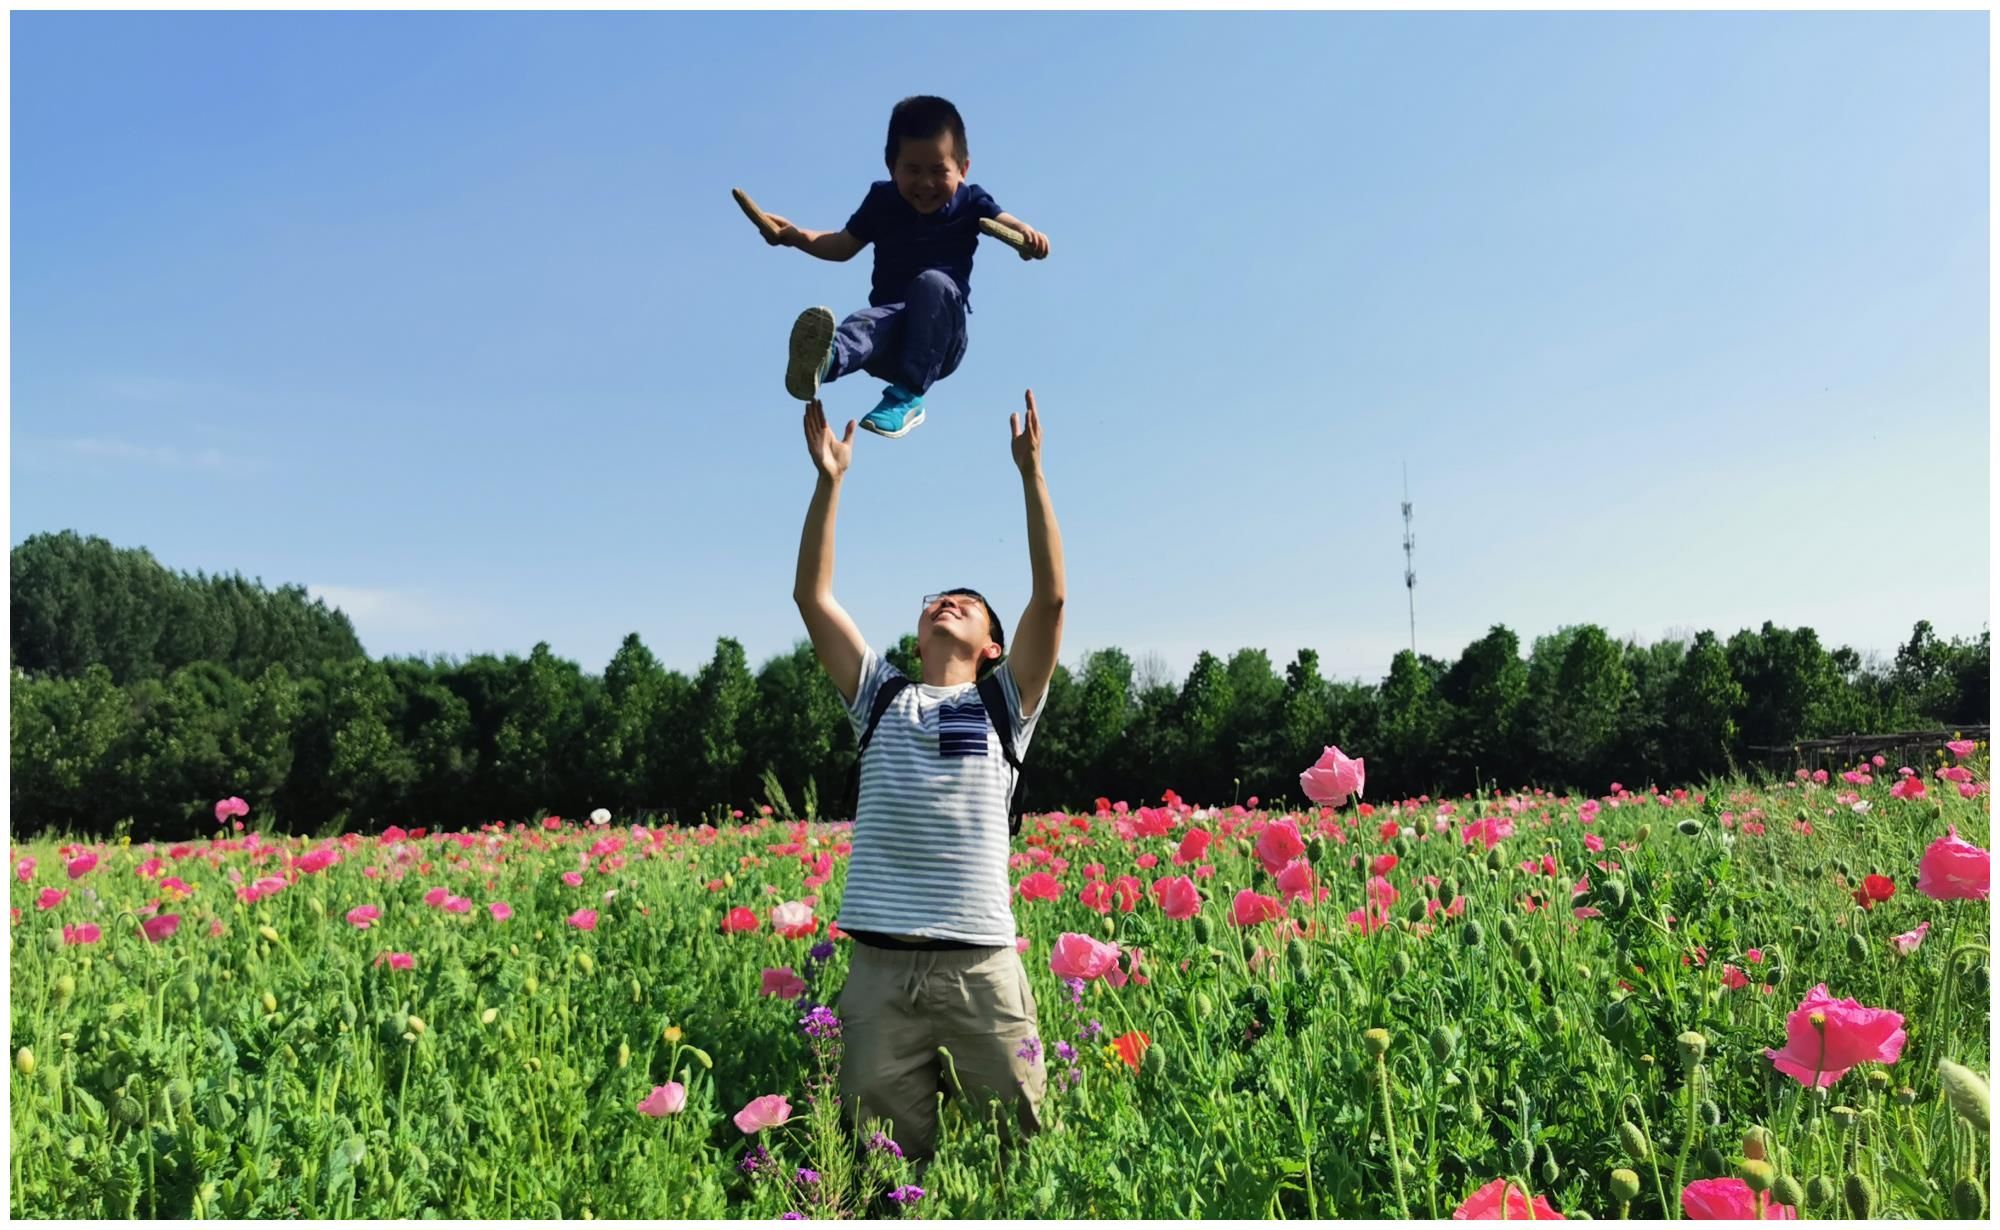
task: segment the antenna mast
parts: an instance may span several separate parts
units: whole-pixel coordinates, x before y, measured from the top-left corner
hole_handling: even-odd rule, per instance
[[[1406,557],[1405,585],[1408,592],[1411,647],[1412,655],[1416,655],[1416,643],[1414,613],[1414,589],[1416,582],[1414,567],[1414,550],[1415,542],[1412,526],[1412,504],[1409,499],[1407,476],[1407,462],[1403,463],[1403,498],[1401,509],[1404,525],[1403,545]]]

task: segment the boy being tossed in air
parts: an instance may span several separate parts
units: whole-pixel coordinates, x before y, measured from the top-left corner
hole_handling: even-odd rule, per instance
[[[826,261],[847,261],[872,242],[876,249],[870,305],[837,324],[827,307],[812,307],[799,316],[791,332],[786,389],[801,402],[817,401],[821,385],[861,370],[889,382],[877,407],[860,421],[863,428],[891,439],[906,435],[924,420],[923,395],[958,367],[966,351],[970,277],[981,218],[994,220],[1022,234],[1022,259],[1047,257],[1048,238],[1001,210],[989,192],[964,180],[970,164],[964,124],[955,106],[940,97],[914,96],[896,104],[890,119],[885,157],[892,179],[875,183],[843,229],[831,232],[802,230],[778,215],[768,215],[777,230],[768,242],[797,248]]]

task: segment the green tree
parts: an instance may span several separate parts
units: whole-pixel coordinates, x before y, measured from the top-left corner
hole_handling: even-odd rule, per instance
[[[1525,769],[1529,756],[1522,719],[1528,692],[1528,664],[1521,659],[1518,635],[1501,625],[1493,625],[1484,637],[1470,644],[1443,677],[1438,690],[1452,712],[1443,761],[1452,788],[1474,788],[1483,781],[1510,788],[1521,783],[1515,777]]]
[[[1725,650],[1711,630],[1697,633],[1667,693],[1664,712],[1665,740],[1674,777],[1682,781],[1697,781],[1734,775],[1736,769],[1735,753],[1739,731],[1737,719],[1746,702],[1744,690],[1733,676]]]

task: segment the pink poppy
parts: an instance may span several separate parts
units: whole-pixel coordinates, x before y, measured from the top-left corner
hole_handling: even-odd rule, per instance
[[[1156,867],[1159,861],[1158,856],[1149,852],[1140,855],[1136,861],[1136,866],[1143,870],[1150,870]]]
[[[1451,1220],[1503,1220],[1527,1222],[1531,1220],[1566,1220],[1565,1216],[1551,1207],[1545,1196],[1535,1196],[1531,1204],[1524,1191],[1514,1188],[1507,1179],[1496,1179],[1483,1186],[1465,1200],[1451,1215]]]
[[[1252,889],[1246,888],[1238,891],[1232,902],[1232,921],[1236,926],[1245,927],[1278,919],[1285,913],[1279,899],[1255,893]]]
[[[1255,852],[1268,873],[1275,875],[1288,863],[1302,855],[1305,849],[1296,824],[1288,820],[1279,820],[1268,824],[1256,843]]]
[[[1977,743],[1973,740],[1954,740],[1947,742],[1945,746],[1953,755],[1957,759],[1962,761],[1972,756],[1977,751]]]
[[[569,925],[583,931],[593,931],[597,925],[598,917],[597,911],[589,909],[580,909],[568,917],[567,921]]]
[[[180,924],[180,916],[176,914],[168,914],[154,917],[145,921],[141,928],[147,940],[153,943],[158,943],[174,934]]]
[[[686,1102],[686,1090],[680,1082],[670,1082],[654,1087],[650,1095],[637,1104],[637,1112],[656,1118],[680,1113]]]
[[[1112,967],[1105,973],[1105,981],[1115,989],[1124,987],[1128,980],[1143,986],[1149,983],[1148,977],[1138,972],[1143,952],[1137,947],[1126,950],[1125,954],[1128,964],[1128,968],[1121,968],[1114,959]]]
[[[345,915],[347,921],[356,928],[365,929],[380,920],[381,914],[380,907],[370,904],[366,904],[354,908]]]
[[[495,921],[503,922],[511,919],[513,912],[510,905],[504,902],[495,902],[488,905],[488,909],[491,916]]]
[[[1302,859],[1295,859],[1285,865],[1276,877],[1279,890],[1285,900],[1303,899],[1310,903],[1315,899],[1316,884],[1311,865]]]
[[[1583,839],[1583,843],[1589,851],[1594,853],[1603,851],[1605,847],[1603,839],[1594,833],[1586,833]]]
[[[85,923],[76,925],[65,925],[62,932],[63,944],[68,945],[79,945],[97,943],[101,937],[101,928],[95,923]]]
[[[54,908],[68,895],[69,890],[60,890],[53,888],[44,888],[40,893],[37,899],[37,908],[44,911]]]
[[[215,804],[214,814],[218,824],[234,817],[240,817],[248,814],[249,806],[242,798],[233,796],[219,801]]]
[[[753,1135],[765,1129],[780,1126],[789,1121],[791,1109],[788,1099],[783,1095],[770,1094],[755,1098],[733,1116],[736,1125],[745,1135]]]
[[[1766,1049],[1776,1068],[1810,1087],[1816,1078],[1819,1087],[1829,1087],[1860,1062],[1896,1063],[1906,1040],[1902,1015],[1891,1010],[1865,1007],[1852,999],[1834,1000],[1823,983],[1809,991],[1800,1005],[1787,1018],[1787,1044],[1783,1050]]]
[[[1924,797],[1927,789],[1923,781],[1916,776],[1907,776],[1900,779],[1890,790],[1890,794],[1897,799],[1910,800]]]
[[[1722,984],[1725,988],[1733,990],[1742,988],[1749,985],[1750,981],[1744,973],[1734,965],[1725,965],[1722,970],[1721,979]]]
[[[1198,913],[1202,905],[1202,896],[1190,877],[1182,875],[1160,879],[1154,884],[1155,895],[1163,910],[1169,918],[1178,921],[1187,919]]]
[[[1366,893],[1368,901],[1371,905],[1386,908],[1393,905],[1400,897],[1399,891],[1384,877],[1374,876],[1369,879],[1366,885]]]
[[[1200,861],[1205,857],[1212,840],[1212,834],[1205,830],[1196,828],[1189,830],[1181,840],[1173,857],[1173,862],[1179,865]]]
[[[1335,746],[1325,746],[1320,760],[1300,775],[1301,787],[1307,797],[1317,804],[1336,807],[1342,806],[1352,796],[1364,793],[1365,765],[1363,758],[1349,758]]]
[[[1990,853],[1957,837],[1955,825],[1948,830],[1948,835],[1937,839],[1927,848],[1921,858],[1917,891],[1936,900],[1961,899],[1987,900],[1990,888]]]
[[[1737,1178],[1717,1178],[1693,1181],[1684,1187],[1681,1200],[1683,1209],[1690,1220],[1731,1220],[1754,1221],[1759,1217],[1755,1195],[1743,1179]],[[1797,1219],[1796,1209],[1768,1198],[1761,1217],[1765,1220]]]
[[[1048,967],[1059,978],[1079,978],[1087,981],[1102,977],[1117,965],[1119,950],[1117,944],[1102,942],[1082,934],[1065,932],[1058,939],[1052,949]]]
[[[561,874],[561,878],[564,883],[572,887],[577,887],[581,885],[583,878],[580,872],[572,871]]]
[[[1358,909],[1348,913],[1347,920],[1351,925],[1359,927],[1366,936],[1389,926],[1390,920],[1384,907],[1372,903],[1363,909]]]
[[[1448,917],[1455,917],[1462,916],[1466,907],[1466,900],[1463,895],[1457,895],[1448,907],[1436,899],[1428,899],[1426,903],[1426,919],[1434,917],[1441,911]]]
[[[413,956],[408,953],[392,953],[386,952],[378,954],[374,964],[380,966],[386,962],[392,970],[408,970],[413,968],[414,964]]]
[[[773,996],[788,1000],[796,998],[806,990],[807,984],[789,967],[762,969],[760,995]]]
[[[801,901],[787,901],[770,909],[770,923],[774,930],[783,937],[796,939],[815,935],[818,925],[810,906]]]
[[[302,872],[308,874],[316,873],[324,870],[338,861],[338,852],[332,848],[322,848],[310,852],[295,859],[292,865]]]
[[[1063,894],[1062,883],[1049,873],[1038,871],[1024,877],[1018,886],[1018,891],[1023,899],[1051,901],[1059,900]]]
[[[37,865],[37,860],[31,857],[23,857],[16,863],[15,872],[18,881],[25,883],[32,879]]]
[[[1923,940],[1931,925],[1929,921],[1925,921],[1911,931],[1892,937],[1890,943],[1900,954],[1905,955],[1915,952]]]
[[[441,907],[451,896],[449,890],[440,886],[430,889],[424,896],[423,900],[428,906]]]
[[[97,856],[93,853],[86,851],[67,861],[65,867],[68,878],[73,881],[79,879],[97,866],[98,860]]]
[[[1378,876],[1385,876],[1399,864],[1399,857],[1391,852],[1377,856],[1371,860],[1370,869],[1372,874]]]

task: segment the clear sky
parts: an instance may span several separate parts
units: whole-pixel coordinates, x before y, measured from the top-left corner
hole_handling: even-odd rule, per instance
[[[836,593],[878,646],[913,628],[922,593],[965,583],[985,590],[1012,623],[1029,588],[1021,497],[1005,439],[1024,386],[1037,390],[1071,578],[1065,660],[1112,643],[1183,672],[1200,649],[1317,647],[1329,675],[1379,678],[1408,637],[1399,509],[1404,461],[1416,510],[1419,647],[1448,658],[1496,621],[1532,637],[1585,620],[1627,637],[1801,622],[1862,651],[1890,652],[1918,618],[1974,636],[1989,619],[1988,16],[1898,15],[161,14],[16,12],[12,19],[12,541],[64,527],[149,549],[166,565],[308,584],[347,610],[371,653],[526,651],[539,639],[595,672],[634,630],[672,667],[693,670],[727,633],[758,662],[804,635],[788,593],[812,472],[782,379],[787,328],[803,306],[862,307],[869,270],[765,247],[728,199],[734,185],[809,228],[838,228],[877,177],[888,108],[905,93],[944,93],[967,115],[975,181],[1053,240],[1046,263],[981,248],[967,362],[931,395],[926,425],[900,442],[862,435],[842,508]],[[865,414],[880,386],[862,378],[829,387],[829,417]]]

